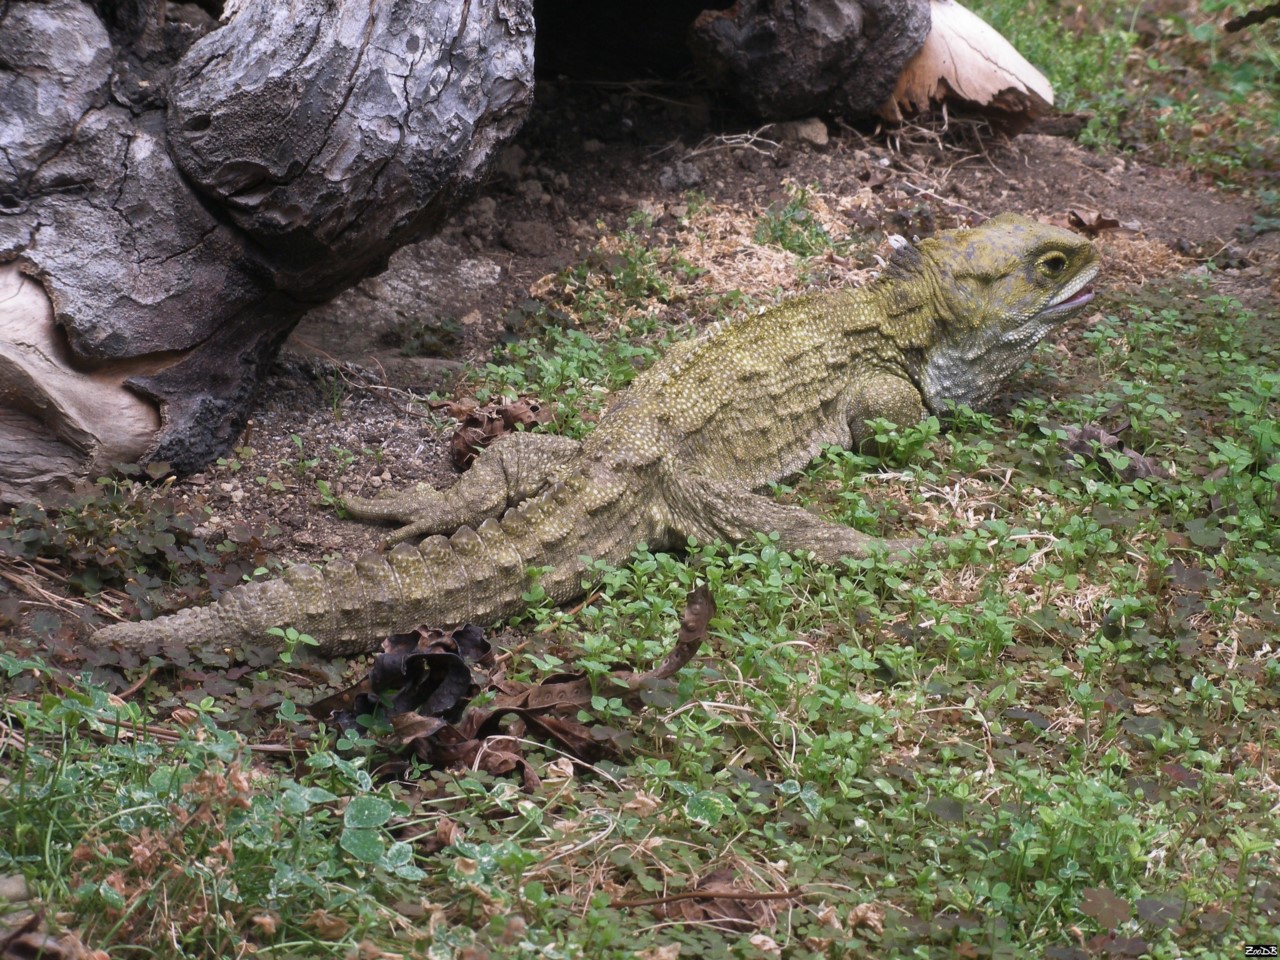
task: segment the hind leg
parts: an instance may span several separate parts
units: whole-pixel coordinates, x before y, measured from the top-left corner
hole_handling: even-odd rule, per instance
[[[347,497],[344,502],[348,513],[358,520],[396,523],[402,525],[388,536],[387,542],[392,543],[436,533],[450,533],[464,525],[476,527],[486,518],[499,516],[507,509],[533,496],[546,486],[552,473],[578,452],[579,441],[557,435],[519,432],[503,438],[484,451],[454,485],[440,491],[427,483],[419,483],[407,489],[374,499]]]

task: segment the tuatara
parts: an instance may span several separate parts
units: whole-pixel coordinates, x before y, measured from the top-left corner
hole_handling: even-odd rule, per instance
[[[950,231],[897,251],[879,277],[860,289],[796,298],[742,321],[714,325],[698,338],[679,344],[617,396],[594,432],[581,442],[553,435],[518,433],[498,441],[453,487],[441,492],[423,484],[385,499],[347,499],[347,508],[355,518],[399,523],[392,550],[318,568],[300,563],[275,579],[234,587],[213,605],[188,609],[148,622],[115,624],[95,632],[92,643],[134,646],[165,639],[189,643],[267,640],[270,626],[292,627],[315,638],[326,655],[374,650],[384,636],[422,623],[493,622],[521,610],[532,567],[541,569],[541,587],[558,603],[581,593],[586,557],[620,564],[641,541],[656,549],[682,546],[686,539],[740,541],[756,531],[775,532],[784,549],[809,551],[822,561],[914,547],[915,540],[882,541],[759,493],[771,483],[797,473],[826,445],[856,446],[868,437],[867,421],[878,418],[909,425],[953,402],[978,407],[990,400],[1046,334],[1090,302],[1099,259],[1087,239],[1016,215],[1001,215],[974,229]],[[404,541],[426,535],[417,547]]]

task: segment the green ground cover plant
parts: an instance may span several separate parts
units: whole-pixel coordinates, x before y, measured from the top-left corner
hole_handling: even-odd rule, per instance
[[[536,602],[515,626],[508,677],[532,681],[572,667],[601,684],[579,721],[607,730],[623,749],[594,764],[573,763],[554,747],[531,743],[527,755],[545,779],[531,795],[508,777],[406,763],[385,720],[342,733],[299,710],[298,662],[249,665],[221,698],[161,670],[126,699],[39,660],[6,654],[0,792],[0,875],[19,875],[62,924],[115,955],[632,957],[693,956],[1003,955],[1034,942],[1063,957],[1131,947],[1153,957],[1239,956],[1239,944],[1280,937],[1274,777],[1280,570],[1277,349],[1257,316],[1201,279],[1106,303],[1100,321],[1082,333],[1082,361],[1068,376],[1047,356],[1033,365],[1028,393],[1001,417],[963,411],[908,427],[878,424],[874,454],[832,450],[793,484],[775,491],[873,533],[917,526],[949,544],[939,555],[907,562],[882,556],[829,568],[778,550],[765,536],[744,545],[696,544],[682,556],[639,551],[624,569],[598,568],[588,602],[567,611]],[[648,297],[679,302],[693,273],[674,256],[626,235],[620,258],[597,257],[561,276],[543,346],[515,346],[475,376],[482,390],[591,397],[624,384],[667,334],[639,316]],[[616,664],[653,664],[671,648],[684,595],[703,582],[718,602],[709,648],[639,709],[608,687]],[[5,536],[96,571],[102,560],[71,554],[64,541],[93,515],[31,522],[17,514]],[[715,880],[738,888],[728,918],[683,895]],[[595,407],[586,402],[565,423],[585,431]],[[175,537],[184,557],[211,561],[201,545]],[[187,565],[171,561],[170,581],[182,584]]]
[[[359,664],[311,662],[294,636],[285,662],[213,650],[175,664],[59,659],[68,623],[31,624],[49,650],[0,653],[0,890],[26,893],[0,902],[0,923],[13,930],[30,918],[117,957],[746,958],[1097,956],[1241,957],[1243,944],[1280,942],[1280,829],[1276,815],[1280,610],[1280,365],[1270,319],[1228,297],[1212,275],[1161,282],[1103,301],[1097,322],[1069,334],[1071,362],[1045,348],[1009,408],[991,416],[961,409],[914,426],[878,424],[873,451],[831,451],[777,494],[875,534],[916,530],[947,544],[927,559],[874,558],[825,567],[759,538],[743,545],[695,544],[680,556],[639,549],[625,568],[596,568],[586,602],[567,610],[541,604],[494,632],[509,679],[532,682],[577,669],[598,685],[579,718],[615,747],[600,760],[576,763],[560,748],[516,730],[542,787],[525,793],[518,777],[462,768],[438,771],[405,754],[403,736],[376,710],[350,730],[313,719],[304,705],[342,685]],[[479,399],[532,395],[559,400],[554,429],[582,436],[610,397],[699,316],[731,317],[751,304],[698,291],[696,270],[637,219],[507,317],[512,342],[468,379]],[[252,530],[210,545],[168,491],[118,480],[72,511],[20,511],[0,524],[0,551],[63,572],[71,594],[116,587],[155,610],[275,567]],[[1040,57],[1069,103],[1097,111],[1085,137],[1124,147],[1122,99],[1106,100],[1107,85],[1148,77],[1138,116],[1154,102],[1158,70],[1131,56],[1144,24],[1098,12],[1105,31],[1052,34]],[[1232,138],[1267,122],[1272,81],[1245,69],[1274,50],[1266,36],[1207,77],[1197,112],[1242,95],[1241,132],[1182,141],[1174,109],[1164,154],[1247,187],[1255,154],[1223,162]],[[706,583],[718,604],[707,647],[667,685],[632,704],[611,681],[619,664],[648,667],[672,648],[686,595]],[[759,215],[756,240],[812,261],[832,251],[829,233],[804,211],[813,185]],[[247,449],[224,468],[271,483],[329,482],[373,451],[319,458],[299,443],[296,463],[260,465]],[[1175,50],[1213,46],[1173,18]],[[1100,56],[1120,72],[1089,87]]]
[[[1241,0],[1162,0],[1148,4],[1048,3],[1035,15],[1028,15],[1027,5],[1007,0],[978,0],[970,5],[1048,77],[1056,90],[1059,108],[1088,116],[1078,138],[1087,145],[1138,152],[1145,160],[1168,165],[1183,165],[1224,183],[1265,192],[1274,208],[1274,185],[1266,177],[1280,151],[1280,23],[1275,19],[1231,34],[1223,30],[1224,22],[1257,6]]]

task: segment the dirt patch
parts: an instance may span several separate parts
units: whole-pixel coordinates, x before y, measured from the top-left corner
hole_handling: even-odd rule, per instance
[[[501,158],[485,189],[462,208],[440,235],[396,253],[387,270],[308,315],[296,330],[268,382],[236,458],[178,484],[179,495],[214,508],[206,527],[211,538],[232,521],[271,530],[263,549],[287,560],[317,560],[334,553],[353,554],[377,547],[382,531],[339,519],[317,494],[316,479],[326,479],[336,494],[371,494],[420,479],[449,484],[448,427],[414,400],[432,390],[451,391],[466,362],[484,362],[507,327],[507,313],[641,212],[649,239],[672,246],[704,272],[698,282],[713,292],[741,291],[763,304],[809,289],[862,282],[887,249],[887,234],[921,235],[1011,210],[1066,224],[1071,209],[1094,210],[1125,225],[1099,236],[1107,284],[1122,289],[1218,264],[1214,284],[1254,306],[1277,293],[1280,234],[1247,238],[1254,211],[1249,202],[1131,157],[1097,155],[1063,138],[1039,135],[958,145],[953,134],[912,130],[879,137],[836,126],[825,145],[747,133],[708,137],[695,122],[698,113],[648,96],[555,96]],[[802,188],[828,235],[850,241],[850,256],[811,262],[753,239],[759,218]]]
[[[447,379],[449,361],[481,359],[491,347],[504,315],[540,279],[583,257],[601,236],[621,230],[630,214],[646,212],[670,242],[678,242],[675,226],[692,190],[727,215],[687,233],[685,252],[717,286],[755,294],[779,288],[794,293],[796,256],[751,242],[754,223],[770,205],[786,200],[788,184],[813,188],[836,231],[855,231],[877,246],[887,233],[922,234],[1011,210],[1065,223],[1070,209],[1088,209],[1119,221],[1129,229],[1101,237],[1128,283],[1183,272],[1213,258],[1248,276],[1271,276],[1280,247],[1280,236],[1271,232],[1246,243],[1240,236],[1255,212],[1249,202],[1133,158],[1095,154],[1064,138],[1030,134],[964,149],[938,135],[884,139],[837,127],[824,148],[803,140],[775,141],[764,135],[690,136],[678,111],[670,115],[637,99],[620,110],[644,115],[618,127],[632,132],[608,142],[599,139],[599,123],[580,119],[593,105],[560,98],[553,114],[539,114],[497,165],[486,188],[457,214],[439,236],[398,252],[388,270],[305,317],[288,345],[292,349],[387,370],[391,379],[410,385]],[[442,338],[444,362],[406,364],[399,348],[405,327],[443,325],[455,332]]]
[[[397,253],[388,270],[306,317],[286,347],[292,353],[347,362],[383,377],[386,387],[448,389],[461,361],[482,362],[503,330],[503,316],[550,275],[581,258],[639,211],[652,219],[657,235],[705,272],[701,282],[719,293],[737,289],[766,303],[811,287],[864,282],[888,233],[922,234],[1012,210],[1065,224],[1072,209],[1093,210],[1126,226],[1099,236],[1111,286],[1137,285],[1198,269],[1213,258],[1229,266],[1217,275],[1228,292],[1254,303],[1276,290],[1280,234],[1240,239],[1255,212],[1249,202],[1131,157],[1095,154],[1064,138],[1033,134],[961,147],[941,133],[906,132],[887,139],[836,127],[824,148],[803,140],[771,140],[767,133],[712,136],[692,132],[682,109],[667,110],[645,98],[587,101],[558,96],[553,112],[538,114],[498,164],[487,185],[437,237]],[[345,432],[345,447],[376,449],[383,459],[339,486],[367,492],[370,479],[395,484],[425,476],[446,483],[449,475],[443,428],[406,414],[407,406],[366,394],[343,414],[342,431],[312,398],[292,403],[288,396],[297,379],[285,366],[269,387],[259,425],[283,424],[271,432],[313,437]],[[799,257],[752,240],[758,218],[797,186],[811,190],[810,205],[833,237],[858,236],[867,242],[858,254],[798,279]],[[406,358],[399,346],[405,327],[449,323],[458,333],[446,357]],[[691,196],[705,207],[687,223]]]

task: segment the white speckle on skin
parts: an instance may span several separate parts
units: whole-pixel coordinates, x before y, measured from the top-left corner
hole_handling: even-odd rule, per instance
[[[134,647],[160,640],[200,643],[261,636],[268,627],[291,625],[316,637],[323,653],[342,654],[374,649],[382,636],[424,622],[492,621],[521,609],[528,566],[550,567],[541,584],[552,599],[563,602],[582,591],[582,554],[619,563],[641,539],[655,548],[680,545],[691,532],[726,535],[707,518],[725,513],[717,497],[763,512],[734,517],[734,527],[777,532],[783,541],[808,547],[807,535],[825,541],[823,557],[865,548],[865,537],[802,512],[787,514],[748,494],[799,471],[826,442],[849,443],[867,419],[909,419],[952,402],[984,403],[1027,358],[1041,338],[1084,304],[1053,307],[1082,289],[1096,275],[1097,256],[1088,242],[1064,230],[1007,214],[973,230],[947,232],[896,253],[877,280],[859,290],[793,300],[739,322],[715,324],[689,345],[679,345],[617,397],[603,421],[583,443],[547,438],[577,451],[559,458],[545,452],[521,462],[528,490],[515,497],[507,469],[481,473],[481,462],[505,463],[496,446],[450,491],[405,492],[378,515],[433,532],[455,526],[452,537],[428,536],[413,555],[363,558],[364,579],[349,562],[333,561],[321,575],[304,571],[232,589],[215,606],[191,609],[150,622],[113,625],[94,634],[93,641]],[[684,477],[701,477],[720,492],[714,496],[687,483],[672,497],[662,483]],[[1063,253],[1068,264],[1058,277],[1045,272],[1043,257]],[[459,502],[489,504],[458,525]],[[426,575],[430,583],[404,581]]]

